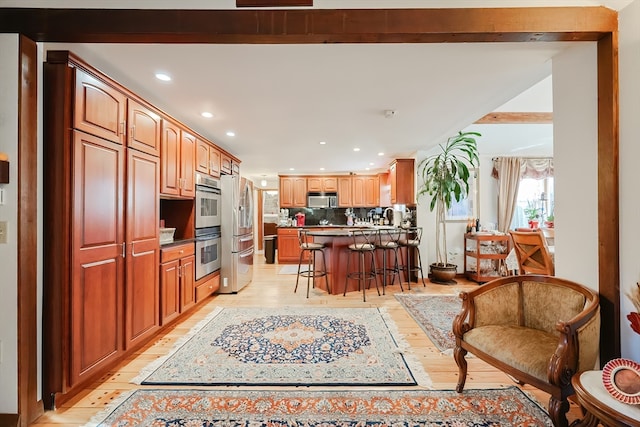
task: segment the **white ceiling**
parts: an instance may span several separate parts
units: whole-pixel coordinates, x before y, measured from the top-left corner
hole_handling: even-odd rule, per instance
[[[392,159],[415,155],[416,151],[427,150],[463,128],[482,132],[479,144],[482,155],[552,155],[552,125],[469,125],[491,111],[551,111],[551,58],[571,44],[561,43],[483,43],[478,44],[357,44],[305,45],[165,45],[113,44],[46,44],[47,49],[69,49],[96,67],[242,160],[241,173],[257,182],[266,177],[270,187],[277,185],[277,174],[359,173],[383,171]],[[506,1],[390,1],[315,0],[315,7],[441,7],[513,6]],[[93,7],[103,2],[72,1],[0,0],[1,6],[40,7]],[[605,4],[618,9],[632,1],[522,1],[518,5],[544,6],[549,5],[589,6]],[[156,0],[153,7],[205,8],[206,1],[195,0],[178,2]],[[174,80],[164,84],[153,77],[158,70],[170,74]],[[136,1],[111,1],[108,7],[135,7]],[[216,1],[216,8],[230,8],[235,0]],[[214,113],[212,120],[200,117],[202,110]],[[394,118],[385,118],[385,110],[395,110]],[[236,137],[226,136],[227,130],[234,130]]]

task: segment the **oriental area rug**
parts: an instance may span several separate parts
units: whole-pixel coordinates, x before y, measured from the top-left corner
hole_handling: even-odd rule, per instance
[[[391,318],[383,309],[369,308],[290,308],[217,308],[176,344],[171,352],[148,365],[132,382],[145,385],[391,385],[414,385],[431,386],[431,381],[416,357],[410,354],[409,347],[399,334]]]
[[[442,352],[448,354],[452,354],[455,343],[455,338],[452,331],[452,326],[454,318],[461,311],[461,301],[458,296],[448,295],[437,296],[410,294],[394,294],[396,298],[423,330],[438,349]]]
[[[461,395],[454,391],[419,390],[295,391],[237,390],[232,391],[202,390],[138,390],[123,396],[119,401],[96,416],[86,427],[165,426],[264,426],[277,427],[284,426],[327,427],[364,426],[368,427],[387,426],[401,427],[418,426],[552,426],[551,420],[541,405],[514,386],[504,389],[465,390]]]

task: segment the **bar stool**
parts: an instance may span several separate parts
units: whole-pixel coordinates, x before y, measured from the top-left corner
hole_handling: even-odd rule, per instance
[[[300,276],[307,278],[307,298],[309,298],[310,281],[313,280],[313,286],[315,289],[315,279],[318,277],[326,277],[327,292],[331,294],[329,279],[327,274],[326,261],[324,251],[325,245],[322,243],[314,243],[312,237],[307,237],[307,230],[303,229],[298,229],[298,237],[301,250],[299,260],[296,283],[294,294],[297,290]],[[318,251],[322,254],[323,266],[323,270],[316,270],[315,255]],[[301,267],[303,260],[304,254],[308,254],[307,269],[306,271],[301,271]]]
[[[386,294],[387,276],[391,275],[392,280],[391,285],[395,284],[395,277],[397,274],[401,290],[403,293],[403,288],[399,270],[398,256],[399,240],[401,236],[401,231],[396,228],[391,228],[387,229],[380,229],[378,233],[378,238],[375,244],[376,250],[382,253],[383,265],[375,272],[379,275],[382,275],[383,296]],[[393,262],[391,266],[387,265],[390,254],[393,254]]]
[[[410,227],[406,229],[406,237],[398,241],[400,248],[406,248],[407,259],[406,263],[404,262],[401,268],[405,270],[407,280],[408,288],[410,291],[411,273],[414,272],[419,272],[422,279],[423,286],[426,286],[422,267],[421,256],[419,247],[422,235],[422,227]],[[418,257],[418,265],[412,266],[411,263],[412,256],[411,255],[412,249],[416,250]],[[401,253],[404,261],[404,254]]]
[[[359,230],[350,230],[349,235],[353,240],[352,244],[348,246],[349,254],[347,261],[344,295],[346,297],[347,288],[349,279],[358,280],[358,290],[362,289],[363,295],[363,301],[366,301],[365,283],[374,280],[379,297],[380,293],[376,273],[377,269],[375,259],[375,241],[378,234],[376,230],[369,230],[361,229]],[[349,267],[351,258],[354,253],[358,255],[358,270],[350,272]],[[365,271],[365,259],[367,254],[369,254],[371,264],[369,271]]]

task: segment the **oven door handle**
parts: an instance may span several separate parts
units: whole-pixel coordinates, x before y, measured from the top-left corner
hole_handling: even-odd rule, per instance
[[[239,241],[242,242],[253,241],[253,237],[243,237],[245,238],[240,238]]]

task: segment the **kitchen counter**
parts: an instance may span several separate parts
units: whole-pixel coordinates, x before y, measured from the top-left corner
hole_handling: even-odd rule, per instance
[[[193,243],[195,242],[195,238],[191,238],[187,239],[181,239],[173,240],[172,242],[164,243],[160,244],[160,248],[163,249],[184,244]]]

